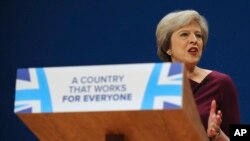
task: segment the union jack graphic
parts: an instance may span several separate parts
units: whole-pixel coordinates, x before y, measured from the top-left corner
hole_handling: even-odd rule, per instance
[[[46,76],[43,69],[41,68],[36,68],[38,69],[32,68],[28,68],[30,69],[17,69],[16,90],[15,106],[14,111],[16,113],[33,113],[46,112],[50,112],[52,111],[52,107],[49,89],[47,82]]]
[[[146,110],[147,109],[179,109],[181,108],[182,98],[182,80],[183,78],[182,73],[183,69],[182,64],[178,63],[156,63],[152,72],[150,78],[148,82],[147,88],[145,92],[144,97],[141,108]]]

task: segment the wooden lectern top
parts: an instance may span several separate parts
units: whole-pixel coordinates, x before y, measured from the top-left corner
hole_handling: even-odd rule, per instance
[[[105,141],[105,134],[125,134],[125,141],[196,141],[206,141],[208,140],[203,126],[199,117],[193,97],[187,81],[186,80],[183,89],[183,108],[174,110],[156,110],[134,111],[101,112],[81,112],[59,113],[50,113],[28,114],[17,114],[22,120],[38,138],[42,141]]]

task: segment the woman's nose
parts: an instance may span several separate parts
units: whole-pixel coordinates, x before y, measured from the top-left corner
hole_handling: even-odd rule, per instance
[[[190,37],[189,38],[191,43],[197,43],[198,39],[196,35],[194,34],[190,34]]]

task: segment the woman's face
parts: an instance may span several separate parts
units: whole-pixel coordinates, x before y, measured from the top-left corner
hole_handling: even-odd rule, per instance
[[[201,57],[202,53],[203,44],[202,35],[203,37],[200,26],[197,22],[194,22],[194,21],[189,24],[180,28],[173,32],[173,33],[171,37],[171,46],[169,51],[167,51],[168,55],[170,52],[173,63],[174,62],[181,62],[187,65],[196,66],[199,61]]]

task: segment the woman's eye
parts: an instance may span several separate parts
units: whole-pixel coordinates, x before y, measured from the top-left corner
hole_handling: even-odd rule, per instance
[[[180,36],[184,36],[182,37],[188,36],[188,33],[181,33]]]
[[[196,34],[197,39],[198,38],[202,38],[202,34]]]

